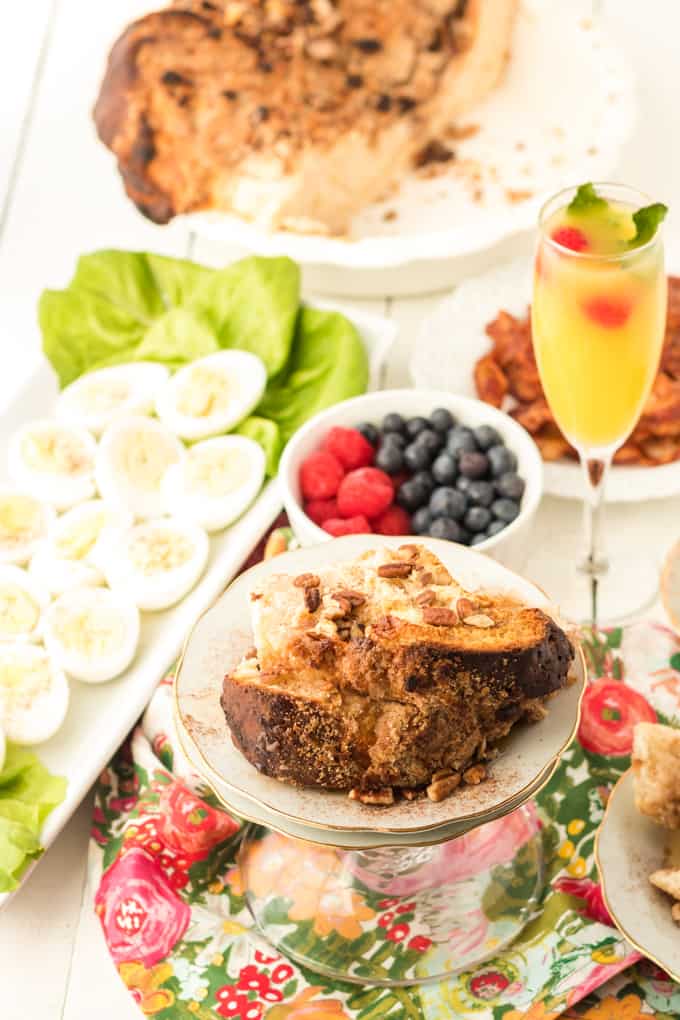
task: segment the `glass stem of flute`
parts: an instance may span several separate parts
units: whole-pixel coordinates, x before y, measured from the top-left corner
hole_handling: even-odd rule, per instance
[[[585,483],[584,517],[586,548],[586,556],[578,568],[591,579],[591,605],[590,610],[591,622],[594,627],[597,623],[597,606],[598,580],[607,572],[609,564],[604,551],[604,492],[607,473],[611,462],[611,453],[604,457],[591,457],[584,453],[580,457]]]

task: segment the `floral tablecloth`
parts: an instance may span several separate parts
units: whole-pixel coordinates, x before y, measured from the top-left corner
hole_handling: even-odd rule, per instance
[[[380,1018],[426,1020],[473,1016],[477,1020],[550,1020],[559,1016],[595,1020],[670,1020],[680,1015],[680,988],[655,966],[639,958],[611,924],[600,893],[593,857],[594,836],[612,785],[629,764],[633,723],[642,719],[677,720],[680,715],[680,642],[669,629],[648,622],[587,636],[590,677],[578,739],[569,747],[553,779],[536,799],[549,875],[541,912],[509,950],[469,973],[421,988],[386,989],[335,982],[303,969],[281,956],[254,932],[235,858],[242,830],[241,821],[228,815],[193,772],[173,736],[171,675],[162,681],[141,722],[98,781],[90,846],[96,909],[111,956],[143,1014],[162,1020],[233,1018],[237,1020],[376,1020]],[[400,974],[431,947],[416,906],[366,890],[360,902],[328,890],[333,851],[320,848],[310,857],[304,888],[292,899],[274,898],[278,919],[312,957],[323,952],[354,966],[364,955],[381,961],[390,974]],[[474,903],[464,931],[446,935],[489,946],[490,910],[503,910],[503,897],[492,906]],[[283,863],[296,868],[295,845],[275,834],[265,835]],[[277,895],[264,865],[258,871],[257,854],[251,857],[250,878],[260,893]],[[285,534],[274,541],[285,546]]]

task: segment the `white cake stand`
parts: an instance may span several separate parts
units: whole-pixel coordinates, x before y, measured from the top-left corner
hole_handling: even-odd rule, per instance
[[[333,562],[351,559],[375,544],[375,536],[352,536],[282,555],[243,574],[195,626],[186,643],[176,678],[176,723],[178,739],[194,769],[229,811],[249,821],[241,846],[240,863],[247,902],[259,930],[277,949],[307,968],[338,980],[387,986],[409,985],[442,979],[491,958],[514,940],[537,912],[544,883],[541,826],[531,799],[549,781],[562,753],[575,734],[586,676],[584,659],[579,649],[571,683],[553,698],[547,718],[538,724],[517,726],[503,744],[486,780],[478,786],[462,787],[443,802],[401,800],[389,807],[370,807],[333,792],[296,788],[261,775],[234,747],[219,702],[223,677],[250,645],[248,590],[269,573],[314,571]],[[488,558],[463,547],[431,539],[423,540],[466,588],[504,591],[552,613],[552,607],[543,592]],[[314,908],[316,919],[305,926],[295,923],[295,909],[301,902]],[[380,540],[384,546],[400,545],[403,538]],[[349,926],[359,938],[340,938]]]

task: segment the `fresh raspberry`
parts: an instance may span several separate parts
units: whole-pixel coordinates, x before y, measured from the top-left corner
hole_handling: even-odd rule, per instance
[[[561,246],[577,252],[586,251],[589,247],[589,243],[585,234],[579,228],[568,226],[563,226],[554,230],[551,236],[552,240]]]
[[[332,427],[326,435],[322,445],[324,449],[335,456],[347,470],[351,470],[372,465],[374,458],[374,449],[370,442],[356,429],[337,427]]]
[[[302,464],[300,470],[300,485],[304,498],[309,500],[326,499],[332,498],[337,492],[345,473],[343,466],[336,457],[326,451],[317,451],[309,456]]]
[[[615,328],[623,326],[630,316],[632,309],[632,303],[628,300],[617,297],[608,297],[604,295],[591,298],[583,304],[583,310],[590,319],[599,325],[606,328]]]
[[[378,534],[398,536],[399,535],[408,535],[412,533],[410,517],[403,508],[396,505],[391,505],[377,517],[372,522],[374,532]]]
[[[344,519],[338,518],[331,518],[323,522],[322,526],[323,530],[336,537],[352,534],[363,534],[370,533],[372,529],[370,524],[366,517],[362,515],[358,515]]]
[[[392,481],[386,473],[374,467],[364,467],[348,473],[342,481],[338,490],[337,499],[340,516],[348,518],[363,515],[369,518],[376,517],[392,503],[394,494]]]
[[[336,499],[330,499],[328,500],[313,500],[305,503],[303,508],[306,515],[319,526],[327,519],[340,517]]]

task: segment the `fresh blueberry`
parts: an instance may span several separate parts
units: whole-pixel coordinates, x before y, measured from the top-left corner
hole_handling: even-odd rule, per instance
[[[382,431],[386,433],[391,432],[404,433],[406,423],[403,416],[395,412],[386,414],[382,422]]]
[[[504,530],[507,525],[505,521],[501,520],[494,520],[487,529],[486,534],[487,537],[492,537]]]
[[[517,459],[514,453],[501,444],[490,447],[487,451],[486,455],[489,461],[491,473],[494,477],[499,477],[506,473],[515,471],[517,466]]]
[[[482,425],[474,429],[474,434],[478,447],[483,451],[487,451],[490,447],[503,444],[502,438],[496,429],[488,425]]]
[[[430,498],[429,507],[433,517],[445,517],[460,520],[466,512],[468,505],[468,500],[465,494],[451,487],[441,487],[434,490]]]
[[[463,520],[466,527],[473,533],[480,533],[486,530],[491,522],[492,518],[490,510],[482,506],[474,506],[469,508]]]
[[[431,493],[435,487],[435,482],[428,470],[422,470],[417,472],[412,476],[411,481],[416,481],[423,486],[427,487],[429,493]]]
[[[489,507],[495,498],[494,484],[490,482],[481,480],[472,481],[469,479],[464,480],[469,483],[464,490],[467,494],[472,504],[484,507]]]
[[[455,418],[446,408],[437,408],[431,413],[429,421],[431,426],[436,432],[444,434],[448,432],[455,424]]]
[[[468,494],[472,485],[474,484],[472,479],[466,477],[461,474],[456,481],[456,488],[460,491],[464,493]]]
[[[428,507],[424,506],[415,511],[411,519],[412,528],[415,534],[420,535],[425,535],[429,533],[429,529],[433,519]]]
[[[410,513],[415,511],[427,503],[430,495],[429,489],[421,483],[409,478],[399,488],[396,497],[396,502]]]
[[[489,464],[487,457],[482,452],[472,451],[464,451],[459,455],[458,465],[460,473],[464,476],[474,480],[482,479],[488,472]]]
[[[388,444],[393,444],[403,451],[408,443],[406,437],[400,433],[394,432],[383,433],[380,445],[384,446]]]
[[[477,450],[477,445],[471,429],[463,426],[456,426],[449,431],[447,436],[446,447],[448,453],[455,454],[459,454],[466,451],[472,452]]]
[[[460,536],[458,540],[459,544],[470,545],[473,536],[470,531],[460,526]]]
[[[413,442],[407,446],[404,452],[404,462],[407,469],[413,472],[417,472],[429,467],[432,459],[431,455],[424,445],[417,442]]]
[[[477,545],[487,540],[487,534],[483,533],[476,533],[472,538],[469,545],[473,546]]]
[[[428,428],[419,433],[415,441],[420,445],[427,449],[432,458],[440,450],[443,442],[443,436]]]
[[[461,535],[461,528],[455,520],[445,517],[440,517],[432,522],[429,531],[430,536],[436,538],[444,539],[455,542],[459,542]]]
[[[412,439],[414,438],[425,429],[428,428],[428,420],[421,416],[416,416],[409,419],[406,423],[406,434]]]
[[[355,428],[374,446],[376,446],[380,434],[378,428],[373,424],[369,422],[361,422]]]
[[[514,500],[507,498],[503,498],[495,500],[491,507],[492,513],[497,519],[506,523],[512,522],[518,515],[520,510],[519,504]]]
[[[453,483],[458,475],[458,471],[455,458],[449,453],[443,452],[437,456],[432,465],[432,475],[436,482],[442,485],[447,485]]]
[[[383,443],[375,456],[375,466],[380,469],[391,475],[396,475],[403,469],[404,461],[404,456],[402,451],[398,445],[394,443]]]
[[[500,496],[508,498],[519,502],[523,495],[525,487],[525,482],[516,472],[509,472],[502,475],[496,482],[496,490]]]

